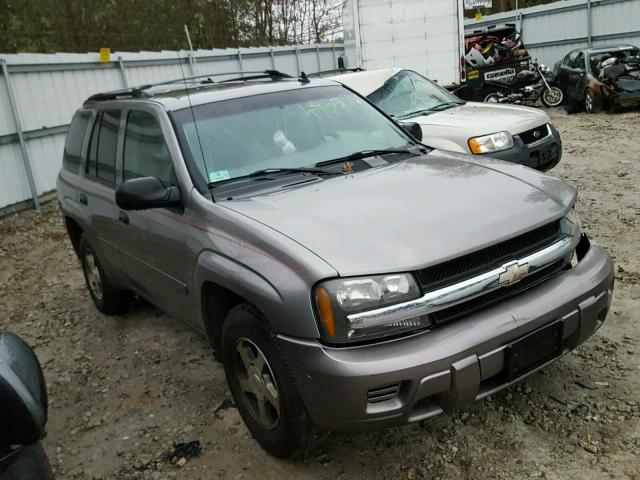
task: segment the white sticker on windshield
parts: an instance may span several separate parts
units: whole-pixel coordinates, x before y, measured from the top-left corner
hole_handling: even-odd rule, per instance
[[[211,182],[215,182],[229,179],[230,177],[228,170],[217,170],[219,171],[214,171],[209,173],[209,181]]]

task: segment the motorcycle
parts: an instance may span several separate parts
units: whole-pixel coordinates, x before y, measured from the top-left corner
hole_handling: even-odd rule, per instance
[[[558,106],[563,102],[564,96],[562,90],[557,87],[550,85],[552,73],[548,67],[533,62],[530,69],[526,69],[517,73],[509,84],[493,81],[487,81],[483,84],[486,91],[484,102],[489,103],[514,103],[535,104],[539,98],[545,107],[554,107]]]

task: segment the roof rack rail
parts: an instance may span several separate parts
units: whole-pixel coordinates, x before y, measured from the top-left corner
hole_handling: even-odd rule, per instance
[[[152,96],[145,91],[154,87],[167,85],[193,83],[204,84],[210,84],[237,81],[244,81],[269,78],[273,80],[277,80],[285,78],[294,78],[285,73],[275,70],[264,70],[262,71],[240,71],[212,73],[187,77],[183,77],[161,82],[146,84],[140,86],[124,89],[95,94],[89,97],[85,102],[94,102],[112,100],[125,97],[136,98],[146,96]],[[229,75],[239,75],[236,77],[216,82],[213,77],[227,76]]]
[[[357,72],[364,71],[365,69],[358,67],[354,68],[341,68],[321,71],[312,73],[307,75],[308,78],[314,78],[319,77],[323,75],[329,75],[342,73]]]

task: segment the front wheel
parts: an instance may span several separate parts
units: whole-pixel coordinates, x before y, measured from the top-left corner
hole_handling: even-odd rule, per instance
[[[541,100],[542,104],[546,107],[556,107],[562,104],[564,97],[562,90],[557,87],[550,87],[549,89],[545,89],[542,95]]]
[[[307,449],[322,439],[310,419],[295,386],[284,357],[278,346],[278,341],[259,311],[249,304],[240,304],[230,311],[223,325],[222,342],[222,357],[226,376],[229,387],[240,414],[252,435],[265,450],[278,457],[287,457]]]
[[[584,109],[586,113],[597,113],[601,110],[601,106],[598,99],[594,93],[591,89],[587,89],[584,94]]]

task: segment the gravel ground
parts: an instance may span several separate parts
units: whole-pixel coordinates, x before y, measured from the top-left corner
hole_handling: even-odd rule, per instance
[[[565,479],[640,478],[640,288],[640,257],[637,250],[640,239],[640,158],[637,147],[640,113],[567,116],[561,109],[550,112],[564,139],[564,160],[551,172],[580,188],[579,207],[586,230],[596,241],[610,250],[617,265],[615,302],[603,329],[584,346],[524,382],[486,400],[428,421],[399,428],[359,434],[332,434],[324,444],[306,457],[293,461],[279,461],[265,454],[251,438],[229,399],[222,368],[213,359],[202,336],[143,302],[122,318],[106,318],[95,310],[85,289],[80,267],[67,239],[54,202],[46,205],[40,214],[26,212],[0,220],[0,325],[23,336],[36,350],[44,366],[50,393],[50,420],[44,445],[60,479],[360,478],[401,479],[432,478],[534,478]],[[180,468],[165,461],[162,455],[176,442],[199,440],[204,452]]]

